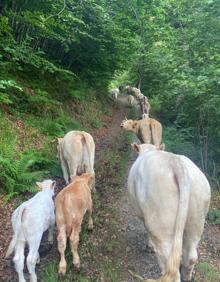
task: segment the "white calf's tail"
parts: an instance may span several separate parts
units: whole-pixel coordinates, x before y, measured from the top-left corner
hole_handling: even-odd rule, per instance
[[[12,254],[14,250],[16,245],[19,238],[19,236],[21,232],[22,215],[25,209],[25,207],[21,207],[23,206],[19,207],[18,213],[16,217],[12,219],[13,231],[14,232],[13,237],[11,241],[7,250],[6,255],[5,257],[7,258]]]

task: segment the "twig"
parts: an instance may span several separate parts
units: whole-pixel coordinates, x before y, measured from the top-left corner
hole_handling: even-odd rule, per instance
[[[66,4],[66,0],[64,0],[63,4],[63,8],[61,9],[59,13],[52,15],[48,16],[44,21],[45,23],[49,18],[53,17],[58,16],[65,10]]]

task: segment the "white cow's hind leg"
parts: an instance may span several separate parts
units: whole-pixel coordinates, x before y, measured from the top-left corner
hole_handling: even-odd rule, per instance
[[[67,164],[65,160],[61,159],[61,167],[63,172],[63,176],[66,183],[67,184],[69,184],[69,177]]]
[[[69,171],[70,176],[76,176],[77,174],[77,166],[76,166],[74,161],[67,161],[68,165]]]
[[[163,240],[159,240],[162,238],[151,238],[151,243],[153,247],[157,257],[159,265],[161,269],[162,275],[165,275],[166,277],[167,271],[167,267],[168,261],[170,254],[172,246],[172,240],[169,238],[167,238],[163,237]],[[179,269],[176,269],[174,278],[173,278],[172,282],[181,282]],[[149,282],[152,281],[171,281],[170,278],[162,280],[163,278],[160,280],[149,280]]]
[[[19,241],[16,246],[15,251],[15,255],[13,259],[17,273],[18,273],[19,281],[20,282],[24,282],[26,281],[24,277],[23,271],[24,265],[24,252],[25,242],[23,241]]]
[[[51,245],[53,242],[54,231],[55,221],[55,215],[51,220],[50,225],[48,229],[48,240]]]
[[[183,280],[184,281],[191,281],[194,267],[198,259],[197,249],[199,241],[199,240],[197,237],[196,239],[192,238],[189,238],[184,240],[183,245],[182,266],[181,264],[181,277]]]
[[[27,258],[27,267],[30,274],[30,282],[37,282],[37,276],[35,272],[35,268],[36,264],[39,259],[39,255],[38,251],[40,244],[41,238],[39,235],[39,238],[33,238],[36,239],[29,243],[29,252]]]

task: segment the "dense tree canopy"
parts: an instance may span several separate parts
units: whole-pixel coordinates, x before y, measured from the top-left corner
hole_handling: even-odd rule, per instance
[[[1,95],[0,101],[8,105],[20,96],[12,98],[12,93],[22,91],[21,79],[13,79],[18,78],[39,79],[52,77],[58,81],[64,82],[72,97],[79,98],[83,92],[70,91],[71,85],[82,84],[86,87],[106,89],[108,85],[116,85],[128,83],[140,86],[143,93],[150,98],[153,112],[166,126],[166,138],[167,148],[175,152],[187,154],[200,163],[201,167],[214,178],[220,177],[220,130],[217,126],[220,122],[220,28],[220,2],[216,0],[161,0],[157,1],[133,0],[123,1],[109,0],[64,0],[35,0],[31,1],[11,0],[2,0],[0,7],[0,64],[2,70],[0,84]],[[49,101],[40,91],[41,101]],[[57,100],[62,100],[66,93],[61,93]]]

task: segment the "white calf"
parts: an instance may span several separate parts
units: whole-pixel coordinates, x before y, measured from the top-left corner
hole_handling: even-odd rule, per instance
[[[142,281],[180,282],[180,274],[179,269],[181,264],[181,278],[185,281],[191,281],[193,269],[197,259],[197,248],[203,231],[205,219],[208,210],[210,199],[210,186],[205,176],[195,164],[185,156],[177,155],[168,152],[158,151],[154,145],[149,144],[135,145],[139,147],[139,154],[130,171],[128,179],[128,190],[130,199],[139,217],[143,219],[144,223],[149,235],[150,242],[154,249],[158,259],[163,275],[160,279],[156,280],[152,279]]]
[[[49,228],[48,241],[53,242],[53,230],[55,222],[54,205],[52,198],[54,194],[54,189],[56,182],[51,180],[45,180],[42,182],[37,182],[38,187],[43,191],[37,193],[34,197],[23,203],[14,211],[12,217],[13,237],[11,241],[6,254],[6,258],[11,255],[14,250],[15,255],[13,259],[17,273],[19,278],[19,282],[26,282],[23,272],[24,264],[24,250],[26,243],[29,247],[29,252],[27,258],[27,264],[28,270],[30,274],[30,282],[37,282],[37,277],[35,271],[35,267],[36,263],[40,261],[38,250],[39,248],[43,233],[45,231]]]

